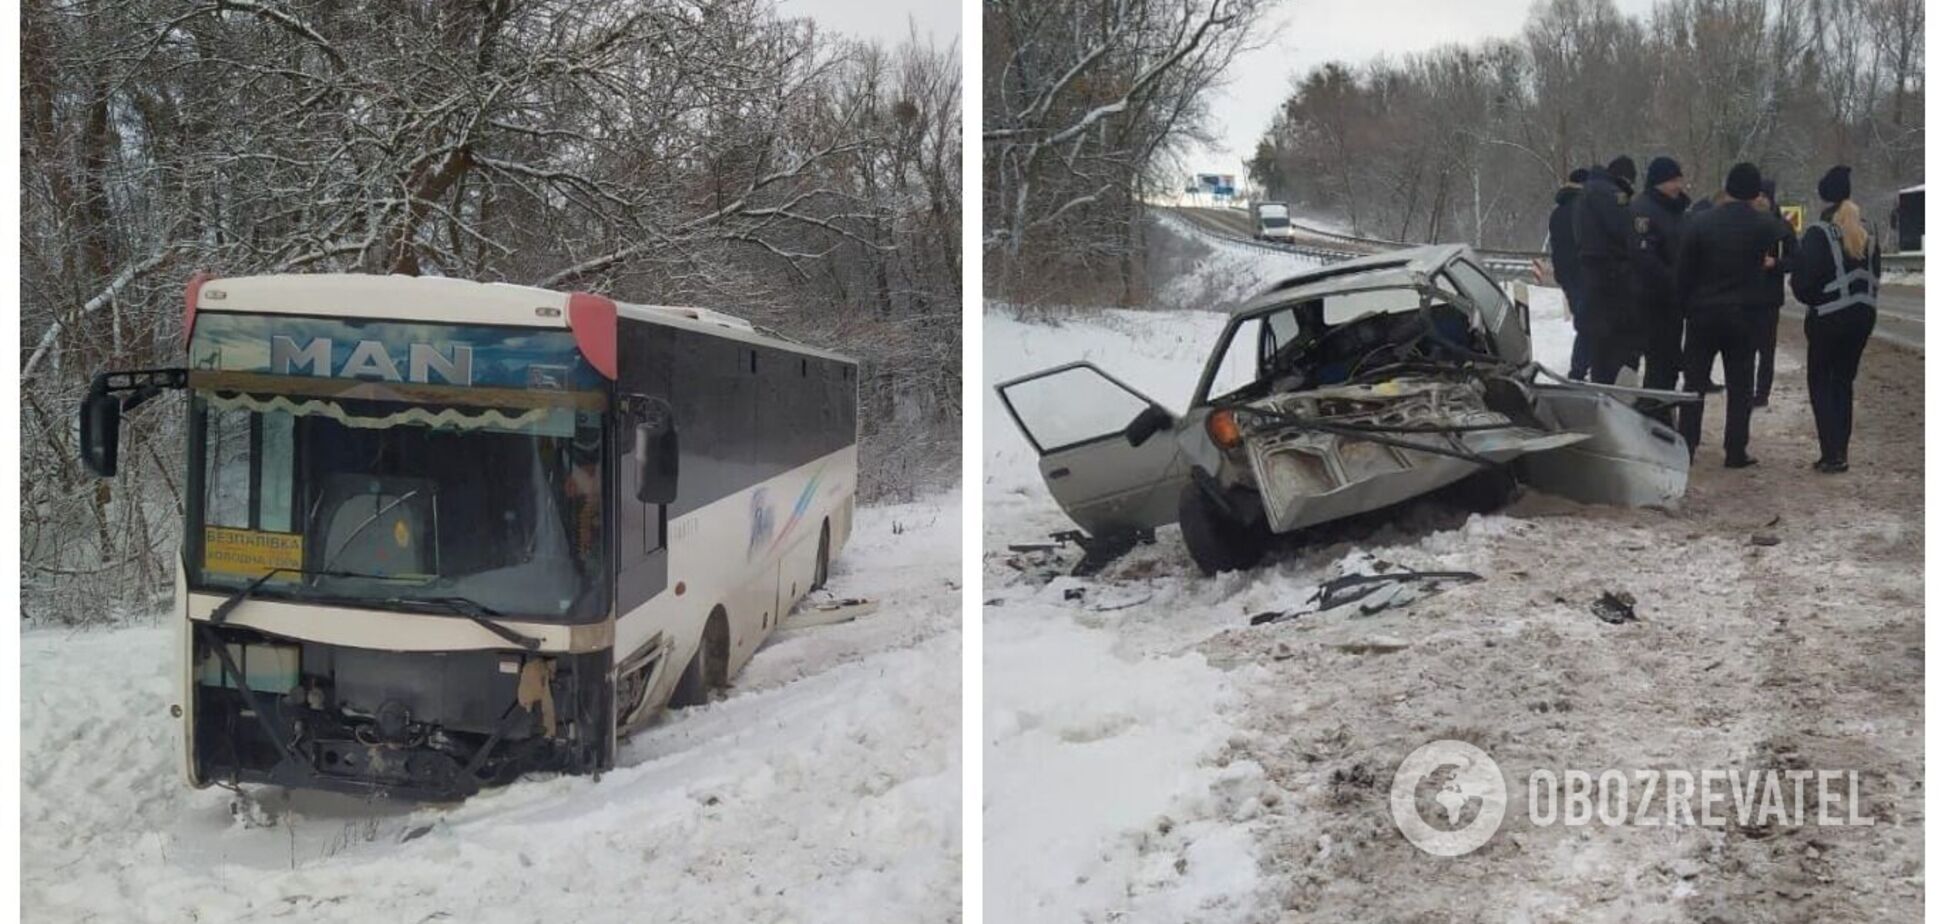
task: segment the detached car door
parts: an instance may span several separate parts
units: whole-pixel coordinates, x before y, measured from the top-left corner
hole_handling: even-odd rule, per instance
[[[1085,361],[1048,369],[999,384],[995,389],[1016,425],[1039,455],[1039,470],[1053,498],[1077,525],[1094,537],[1158,528],[1176,521],[1179,493],[1190,477],[1188,463],[1182,455],[1172,426],[1164,427],[1137,446],[1130,443],[1125,432],[1138,415],[1160,405]]]
[[[1649,417],[1602,387],[1568,384],[1534,386],[1535,412],[1541,421],[1556,429],[1588,434],[1591,438],[1571,445],[1527,455],[1517,459],[1518,477],[1536,489],[1582,502],[1634,506],[1668,505],[1685,495],[1690,463],[1685,443],[1673,428]],[[1669,393],[1640,392],[1649,396]]]

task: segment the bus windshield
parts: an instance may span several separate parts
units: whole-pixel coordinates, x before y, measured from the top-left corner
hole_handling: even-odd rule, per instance
[[[193,587],[237,590],[274,567],[305,572],[274,575],[263,584],[259,596],[380,608],[449,612],[456,597],[512,618],[562,622],[595,621],[606,611],[601,511],[604,476],[601,396],[574,392],[529,393],[522,407],[197,388],[191,399],[190,498],[184,555]]]

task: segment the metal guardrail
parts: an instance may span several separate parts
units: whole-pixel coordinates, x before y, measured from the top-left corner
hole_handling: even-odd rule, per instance
[[[1292,227],[1312,237],[1341,242],[1361,249],[1342,249],[1295,243],[1287,244],[1271,243],[1224,231],[1184,214],[1184,219],[1205,233],[1231,242],[1269,250],[1302,254],[1333,262],[1352,259],[1388,250],[1425,246],[1421,244],[1352,236],[1291,222]],[[1549,257],[1541,252],[1486,250],[1473,248],[1484,268],[1500,277],[1502,281],[1517,279],[1536,280],[1535,262]],[[1882,263],[1886,271],[1921,273],[1923,269],[1923,253],[1883,254]]]
[[[1886,254],[1881,255],[1881,261],[1885,270],[1895,270],[1901,272],[1923,273],[1923,252],[1918,252],[1908,253]]]
[[[1368,256],[1390,250],[1403,249],[1425,245],[1355,237],[1313,228],[1292,222],[1292,227],[1312,236],[1341,241],[1361,249],[1344,249],[1300,243],[1278,243],[1264,241],[1219,229],[1186,214],[1181,214],[1182,219],[1203,233],[1232,243],[1264,250],[1310,256],[1329,262],[1339,262]],[[1483,267],[1503,281],[1518,279],[1531,280],[1535,278],[1534,260],[1542,258],[1544,254],[1509,251],[1489,251],[1473,249]]]

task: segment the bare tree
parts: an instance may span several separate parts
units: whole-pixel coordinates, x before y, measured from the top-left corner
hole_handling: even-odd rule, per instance
[[[157,401],[130,416],[123,438],[124,476],[111,484],[84,479],[74,460],[73,413],[93,371],[179,362],[182,281],[198,268],[225,274],[344,271],[436,274],[607,292],[627,300],[715,307],[865,360],[866,490],[894,494],[952,471],[958,416],[957,351],[959,160],[956,51],[907,43],[893,51],[825,37],[808,21],[779,18],[766,0],[28,0],[22,10],[23,553],[32,613],[71,619],[142,607],[169,586],[180,477],[179,406]]]
[[[1175,147],[1198,137],[1206,114],[1204,96],[1247,40],[1260,8],[1257,0],[1002,0],[985,5],[985,110],[983,122],[987,273],[996,293],[1017,298],[1028,283],[1044,290],[1052,279],[1068,279],[1066,298],[1110,278],[1124,303],[1134,296],[1141,202],[1161,166]]]
[[[1881,214],[1898,187],[1920,178],[1922,146],[1922,4],[1908,0],[1665,0],[1640,19],[1623,16],[1609,0],[1543,0],[1533,8],[1519,41],[1442,48],[1396,61],[1323,65],[1302,79],[1264,136],[1250,167],[1253,180],[1273,194],[1341,215],[1366,232],[1412,240],[1467,240],[1491,246],[1534,248],[1541,242],[1552,190],[1571,169],[1630,153],[1639,162],[1661,153],[1676,157],[1701,191],[1717,185],[1733,162],[1750,159],[1779,180],[1785,200],[1807,201],[1819,172],[1837,161],[1856,165],[1858,198]]]

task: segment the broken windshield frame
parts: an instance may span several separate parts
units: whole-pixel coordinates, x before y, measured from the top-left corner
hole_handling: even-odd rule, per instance
[[[1204,407],[1242,393],[1262,383],[1264,357],[1299,341],[1307,330],[1323,329],[1310,340],[1318,343],[1332,331],[1374,314],[1398,314],[1422,309],[1426,297],[1462,309],[1472,306],[1467,313],[1473,328],[1492,340],[1469,296],[1449,277],[1449,264],[1438,271],[1437,284],[1350,287],[1309,298],[1283,302],[1233,316],[1218,339],[1195,392],[1190,408]],[[1331,299],[1366,297],[1382,293],[1396,293],[1406,296],[1393,307],[1359,311],[1333,318]],[[1235,338],[1246,328],[1252,330],[1256,355],[1245,358],[1250,379],[1244,383],[1224,384],[1223,372],[1236,363],[1229,351],[1248,346]],[[1284,319],[1296,322],[1297,331],[1290,332],[1291,323],[1275,323]],[[1305,307],[1321,304],[1321,311]]]
[[[189,420],[191,435],[183,562],[193,589],[230,593],[276,566],[310,572],[266,581],[250,597],[477,617],[452,605],[454,599],[485,600],[509,618],[570,624],[598,621],[609,607],[602,500],[608,488],[604,394],[424,386],[407,389],[356,382],[195,373]]]

